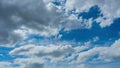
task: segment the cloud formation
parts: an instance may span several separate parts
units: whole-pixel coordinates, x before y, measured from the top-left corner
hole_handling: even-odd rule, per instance
[[[66,56],[67,54],[71,53],[79,55],[78,58],[78,62],[82,62],[85,61],[91,57],[95,55],[99,54],[98,60],[99,59],[106,61],[110,61],[114,60],[119,59],[120,56],[119,51],[120,53],[119,48],[120,40],[116,40],[118,41],[114,41],[116,42],[114,43],[109,47],[95,47],[91,49],[87,50],[89,51],[79,52],[86,49],[90,47],[86,46],[81,46],[73,47],[70,45],[62,45],[64,46],[58,45],[52,45],[44,46],[28,45],[19,47],[12,50],[9,54],[12,55],[19,55],[28,56],[35,57],[33,56],[40,57],[44,57],[48,56],[56,58],[58,58],[62,56]]]
[[[66,0],[66,3],[64,0],[60,0],[61,6],[55,5],[52,3],[56,0],[19,0],[21,1],[15,0],[11,0],[9,1],[5,0],[1,0],[0,3],[0,45],[11,45],[21,41],[27,37],[24,36],[28,36],[25,34],[36,34],[42,36],[48,37],[57,35],[61,29],[70,30],[74,29],[87,28],[91,28],[94,21],[96,21],[101,24],[99,25],[102,27],[110,26],[113,22],[113,20],[120,17],[120,9],[118,5],[119,5],[119,1],[117,0],[114,1],[110,0],[109,1],[105,0],[97,1],[99,0],[86,1],[88,2],[81,0]],[[74,14],[77,13],[87,12],[89,11],[91,7],[98,5],[96,6],[98,6],[101,12],[102,16],[100,16],[96,19],[95,20],[92,18],[87,19],[83,19],[82,16],[78,19],[78,14]],[[26,33],[22,32],[26,29]],[[73,9],[75,9],[75,11],[70,11]],[[16,32],[18,30],[21,32]],[[71,14],[69,13],[72,12]]]
[[[12,65],[12,63],[8,62],[3,62],[5,61],[1,62],[0,63],[0,67],[3,68],[13,68]]]
[[[49,37],[49,36],[58,34],[59,30],[59,26],[55,26],[59,24],[61,19],[63,18],[61,13],[57,12],[57,8],[55,7],[51,4],[46,1],[40,0],[20,0],[22,1],[15,0],[11,0],[9,1],[5,0],[1,0],[0,3],[0,42],[1,40],[0,44],[2,45],[3,44],[7,44],[11,45],[12,44],[20,41],[24,39],[24,38],[20,36],[20,34],[15,32],[16,30],[20,30],[22,31],[23,29],[27,29],[27,32],[31,34],[36,34]]]
[[[106,62],[110,62],[118,60],[120,60],[120,53],[119,55],[120,49],[120,39],[118,40],[117,40],[109,47],[94,47],[94,48],[87,51],[83,52],[79,54],[77,62],[82,62],[86,61],[92,57],[96,55],[98,55],[98,58],[95,59],[95,58],[92,59],[98,60],[102,60]]]
[[[110,37],[116,35],[120,28],[113,29],[116,26],[109,28],[106,28],[110,30],[109,32],[108,30],[108,33],[106,29],[102,31],[101,27],[102,28],[107,27],[113,24],[115,19],[120,18],[120,10],[119,5],[118,7],[120,1],[116,0],[91,0],[87,1],[83,0],[0,0],[0,53],[0,67],[5,68],[87,68],[85,64],[98,61],[103,62],[111,62],[115,61],[120,60],[120,40],[119,36],[114,37]],[[89,34],[84,36],[89,37],[90,34],[88,33],[90,29],[92,30],[93,23],[97,23],[99,29],[95,29],[95,31],[93,29],[93,32],[94,37],[90,39],[87,43],[83,40],[83,36],[81,31],[76,31],[78,30],[76,29],[85,31],[86,29],[85,34]],[[99,12],[98,17],[95,18],[91,16],[89,19],[89,15],[86,19],[82,14],[83,13],[89,13],[90,9],[95,7],[97,6]],[[76,30],[75,34],[74,32],[68,35],[72,36],[72,41],[68,41],[66,36],[65,40],[61,39],[61,38],[65,36],[62,34],[68,33],[73,30]],[[104,46],[103,44],[99,44],[107,38],[107,35],[110,39],[104,44],[108,46]],[[81,36],[81,40],[84,42],[80,42],[80,40],[75,40],[73,39],[79,36]],[[12,47],[13,44],[13,48],[7,48],[3,46]],[[111,32],[115,32],[116,34],[112,33],[109,36],[108,35]],[[113,43],[109,42],[110,41],[114,42],[112,41],[117,40]],[[94,34],[97,30],[98,34]],[[103,38],[101,41],[101,36],[102,34]],[[105,34],[101,32],[103,32],[107,32]],[[102,33],[100,36],[99,32]],[[81,32],[77,34],[76,32]],[[111,30],[112,28],[114,31],[113,31]],[[109,44],[106,43],[108,42]]]
[[[18,67],[16,68],[44,68],[44,61],[39,58],[40,59],[36,58],[17,58],[14,62],[14,64],[18,64],[20,66]]]
[[[106,46],[102,47],[104,46],[95,47],[91,48],[90,46],[92,45],[89,41],[88,45],[87,42],[85,45],[81,46],[82,45],[78,46],[75,46],[75,47],[71,45],[62,45],[64,44],[55,45],[53,44],[44,46],[40,45],[36,45],[30,44],[32,45],[26,45],[15,48],[9,52],[9,55],[13,56],[11,57],[19,56],[23,56],[23,59],[22,57],[20,58],[16,58],[12,61],[15,62],[9,66],[17,65],[15,64],[19,65],[19,68],[20,68],[36,67],[36,66],[38,67],[45,68],[51,64],[55,64],[60,63],[62,65],[61,63],[66,63],[66,65],[69,65],[65,68],[69,67],[73,67],[75,64],[76,68],[77,68],[81,67],[86,68],[86,67],[87,66],[82,63],[87,62],[89,62],[89,61],[89,59],[93,60],[91,61],[90,62],[94,62],[100,60],[98,61],[107,62],[111,62],[116,61],[120,59],[120,53],[119,55],[120,49],[120,45],[119,47],[120,41],[120,39],[119,39],[117,40],[116,40],[113,44],[109,46]],[[94,56],[98,55],[98,57],[94,57]],[[82,64],[84,65],[78,65],[78,64]],[[2,64],[3,66],[5,65],[3,64]],[[25,57],[27,58],[24,58]]]
[[[25,45],[27,46],[22,46],[18,48],[16,48],[9,53],[12,55],[21,55],[34,56],[41,57],[46,56],[59,57],[66,55],[68,53],[73,51],[72,47],[68,45],[64,46],[59,46],[55,45],[57,46],[53,45],[47,46],[43,46],[29,45]]]
[[[108,0],[110,1],[106,0],[92,0],[88,1],[80,0],[67,0],[66,4],[65,5],[65,6],[68,12],[70,10],[76,9],[75,13],[76,12],[81,12],[79,13],[84,12],[88,12],[89,11],[91,7],[96,6],[98,6],[101,12],[101,14],[104,16],[100,16],[95,20],[98,22],[99,22],[101,27],[104,27],[109,26],[113,23],[114,19],[119,18],[120,16],[120,10],[119,6],[118,6],[120,1],[116,0],[112,1],[114,0]]]

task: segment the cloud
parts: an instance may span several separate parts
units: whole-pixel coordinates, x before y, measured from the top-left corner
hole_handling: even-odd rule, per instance
[[[13,68],[12,63],[8,62],[3,62],[5,61],[1,62],[0,63],[0,67],[3,68]]]
[[[82,64],[90,61],[97,61],[97,60],[105,62],[111,62],[115,61],[120,60],[120,53],[119,55],[120,49],[120,39],[116,40],[112,45],[103,47],[102,45],[98,47],[98,46],[94,47],[94,44],[92,47],[91,43],[97,42],[101,41],[99,37],[96,36],[86,43],[83,43],[83,45],[77,43],[73,41],[66,42],[66,41],[61,42],[61,37],[63,37],[63,35],[58,33],[63,29],[63,33],[64,35],[64,30],[69,32],[70,30],[88,28],[86,29],[90,29],[92,26],[93,22],[97,21],[102,28],[111,25],[115,19],[120,17],[120,10],[119,5],[118,7],[120,1],[116,0],[112,1],[113,0],[91,0],[87,1],[81,0],[58,0],[56,1],[61,1],[61,5],[56,5],[52,3],[56,0],[1,0],[0,1],[0,46],[7,46],[9,47],[14,46],[10,52],[6,51],[5,54],[1,51],[0,57],[5,58],[4,55],[9,55],[8,59],[6,59],[7,60],[11,60],[7,62],[3,62],[5,59],[1,59],[4,60],[0,62],[0,67],[3,68],[52,68],[52,64],[55,65],[55,68],[86,68],[86,64]],[[90,8],[95,7],[93,6],[97,6],[99,9],[100,13],[99,17],[95,18],[95,20],[92,16],[91,18],[85,19],[81,16],[78,18],[79,13],[89,12]],[[30,38],[26,41],[27,38],[32,35],[36,35],[41,37],[45,37],[45,39],[36,39]],[[18,44],[19,42],[23,42],[19,45],[15,48],[15,44]],[[53,36],[58,36],[54,38],[53,37]],[[60,66],[57,65],[62,65]]]
[[[78,68],[86,68],[88,67],[84,64],[78,64],[76,65],[71,65],[67,68],[75,68],[73,67]]]
[[[120,53],[119,55],[120,49],[120,39],[116,40],[111,46],[111,47],[106,48],[103,52],[101,50],[99,59],[101,59],[105,61],[111,62],[112,61],[119,60],[120,58]]]
[[[98,60],[102,60],[106,62],[110,62],[115,61],[120,59],[120,53],[119,55],[120,49],[120,39],[118,40],[117,40],[109,47],[95,47],[87,51],[86,51],[79,53],[79,55],[77,61],[73,61],[72,63],[75,63],[73,62],[78,63],[79,63],[87,61],[88,59],[92,59],[90,58]],[[97,58],[91,58],[96,55],[97,55],[98,55],[98,58],[96,59]]]
[[[76,68],[86,68],[86,65],[84,64],[79,64],[81,65],[77,65]]]
[[[23,31],[23,27],[26,29],[29,34],[37,34],[43,36],[49,37],[50,36],[55,35],[59,33],[59,28],[58,24],[60,24],[60,19],[61,21],[63,17],[64,18],[61,13],[57,12],[57,8],[55,7],[51,4],[48,6],[46,5],[50,4],[46,1],[40,0],[20,0],[22,1],[15,0],[11,0],[9,1],[5,0],[1,0],[0,3],[0,41],[1,41],[0,43],[1,45],[6,44],[11,45],[17,42],[19,42],[23,40],[24,39],[20,34],[15,32],[17,30],[21,30],[21,27]]]
[[[57,46],[53,45],[47,46],[38,46],[32,45],[28,45],[26,46],[22,46],[18,48],[16,48],[10,52],[10,54],[15,55],[24,55],[33,56],[31,55],[35,56],[34,55],[39,57],[46,56],[59,57],[73,51],[71,46],[67,45],[69,46],[65,45],[67,46]]]
[[[96,20],[98,22],[99,22],[101,27],[104,27],[109,26],[113,23],[114,19],[119,18],[120,16],[120,10],[119,6],[118,6],[120,1],[116,0],[112,1],[114,0],[108,0],[110,1],[106,0],[92,0],[88,1],[80,0],[67,0],[67,1],[65,5],[66,10],[67,12],[71,10],[76,9],[75,13],[76,12],[81,12],[79,13],[83,12],[87,12],[91,9],[90,8],[97,5],[99,8],[101,12],[102,15],[103,13],[103,16],[99,16]],[[85,23],[87,23],[86,21]]]
[[[24,36],[29,36],[25,34],[34,34],[47,37],[54,36],[60,33],[59,32],[59,31],[64,28],[65,30],[69,30],[83,28],[90,28],[92,27],[92,23],[95,21],[99,22],[101,27],[105,27],[111,25],[113,22],[113,20],[119,17],[120,17],[120,10],[118,6],[119,5],[119,1],[117,0],[114,1],[110,0],[109,1],[105,0],[99,1],[93,0],[88,2],[81,0],[67,0],[66,3],[62,0],[61,4],[63,4],[64,5],[57,6],[53,4],[54,0],[19,0],[21,1],[15,0],[11,0],[9,1],[5,0],[1,0],[0,3],[0,45],[5,45],[9,46],[17,43],[23,41],[26,37]],[[82,12],[88,12],[91,7],[95,6],[96,4],[100,9],[102,15],[103,13],[103,16],[99,16],[97,19],[93,20],[93,18],[87,19],[83,19],[81,16],[78,20],[77,15],[78,14],[69,14],[69,12],[70,10],[75,8],[77,10],[72,12],[74,13],[77,12],[77,13]],[[22,31],[26,30],[26,32],[25,33]],[[65,12],[62,10],[65,9]],[[110,5],[110,9],[109,7]]]
[[[14,57],[14,56],[18,56],[22,55],[23,56],[27,56],[27,58],[17,58],[14,60],[14,64],[18,64],[20,66],[17,68],[38,68],[35,66],[38,66],[42,68],[49,68],[53,67],[54,68],[58,67],[59,68],[63,67],[70,68],[75,66],[68,63],[70,62],[67,61],[74,59],[75,56],[71,57],[72,56],[68,56],[68,54],[73,53],[73,54],[77,54],[79,52],[84,50],[88,48],[88,46],[78,46],[73,48],[71,45],[49,45],[45,46],[39,45],[40,46],[36,45],[24,45],[26,46],[21,46],[17,48],[16,48],[9,52],[10,55]],[[75,65],[76,68],[82,67],[80,68],[85,68],[85,65]],[[55,65],[56,66],[52,66],[55,64],[59,64],[62,66],[59,66],[59,67]],[[64,65],[68,65],[69,66],[64,66]],[[66,57],[67,56],[69,57]]]
[[[14,64],[20,65],[17,67],[19,68],[44,68],[44,61],[39,58],[18,58],[14,60]]]
[[[69,65],[66,63],[63,64],[63,61],[62,64],[59,65],[58,63],[58,65],[54,64],[52,64],[39,58],[18,58],[16,59],[15,59],[13,64],[17,64],[19,66],[16,68],[57,68],[55,67],[60,68],[74,68],[72,67],[80,68],[86,68],[86,65],[85,64],[81,64]],[[65,66],[66,65],[68,66]]]
[[[70,45],[45,45],[47,46],[38,45],[40,46],[36,45],[29,45],[21,46],[17,48],[16,48],[9,52],[10,55],[13,56],[25,56],[31,58],[35,58],[40,59],[44,61],[49,62],[49,60],[51,64],[54,63],[66,62],[70,67],[73,67],[69,65],[76,65],[76,67],[79,66],[75,64],[80,64],[86,62],[90,61],[88,60],[91,59],[91,61],[89,62],[97,61],[97,60],[105,62],[112,62],[120,59],[120,53],[119,55],[120,49],[119,45],[120,43],[120,39],[117,40],[111,45],[109,46],[99,46],[99,47],[97,46],[92,48],[89,46],[93,45],[89,43],[90,44],[86,44],[83,46],[78,46],[74,47]],[[98,57],[93,57],[97,55],[98,55]],[[46,64],[45,62],[44,64]],[[84,68],[84,66],[82,67]]]
[[[16,48],[9,53],[9,54],[14,56],[19,55],[21,55],[31,57],[38,57],[51,59],[51,62],[57,62],[63,60],[64,57],[68,54],[74,52],[74,50],[71,46],[67,45],[65,46],[61,46],[57,45],[59,46],[55,45],[42,46],[30,45],[25,45],[27,46],[22,46],[18,48]]]
[[[73,60],[76,55],[78,55],[78,53],[88,48],[88,46],[81,46],[73,47],[70,45],[65,45],[67,44],[63,45],[65,44],[61,45],[56,45],[52,44],[52,45],[43,46],[41,45],[37,46],[39,45],[27,45],[16,48],[10,51],[9,53],[11,56],[15,56],[20,55],[30,57],[35,57],[44,58],[42,59],[46,58],[51,59],[51,62],[66,61]],[[73,55],[66,57],[67,55],[71,54]]]

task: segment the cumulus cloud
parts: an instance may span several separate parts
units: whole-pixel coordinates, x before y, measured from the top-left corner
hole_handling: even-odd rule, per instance
[[[15,54],[16,55],[24,55],[33,56],[31,55],[35,56],[33,55],[40,57],[46,56],[59,57],[64,55],[68,53],[73,51],[72,47],[68,45],[69,46],[65,45],[67,46],[57,46],[53,45],[47,46],[40,46],[30,45],[26,45],[28,46],[24,46],[17,48],[16,48],[9,53],[13,55]]]
[[[102,60],[110,62],[115,60],[119,60],[120,58],[120,53],[119,55],[120,49],[120,39],[118,40],[116,40],[115,43],[112,44],[111,47],[106,48],[103,52],[101,50],[99,59],[103,59]]]
[[[18,68],[44,68],[44,61],[39,58],[18,58],[14,60],[14,64],[18,64],[19,65]]]
[[[117,60],[119,60],[120,58],[120,53],[119,55],[120,49],[120,39],[118,40],[116,40],[115,43],[114,43],[109,47],[94,47],[94,48],[87,51],[86,51],[79,53],[79,55],[77,61],[73,61],[76,63],[76,62],[79,63],[84,62],[96,55],[98,55],[98,58],[95,60],[102,60],[106,62],[111,62]],[[93,59],[95,59],[94,57]],[[72,61],[72,63],[73,63],[73,62]]]
[[[67,0],[66,4],[65,5],[66,11],[67,11],[71,10],[76,9],[76,12],[81,12],[79,13],[83,12],[87,12],[91,9],[90,8],[97,5],[99,8],[101,12],[102,15],[103,13],[103,16],[99,16],[96,20],[98,22],[99,22],[101,27],[103,27],[110,26],[113,22],[113,20],[120,17],[120,10],[119,6],[118,6],[120,1],[116,0],[112,1],[114,0],[91,0],[87,1],[81,0]],[[85,23],[87,23],[86,21]]]
[[[87,44],[84,46],[78,46],[74,47],[70,45],[49,45],[45,46],[31,45],[19,46],[21,47],[16,48],[9,52],[10,55],[13,56],[20,56],[18,55],[26,56],[32,58],[37,58],[39,60],[48,61],[49,58],[50,63],[54,63],[65,62],[70,66],[71,64],[73,65],[81,63],[87,62],[90,59],[92,59],[92,61],[101,60],[99,61],[110,62],[115,61],[120,59],[120,53],[119,55],[120,49],[119,45],[120,43],[120,39],[116,40],[112,45],[108,46],[106,46],[102,47],[104,46],[97,47],[99,46],[91,48],[89,46],[92,44],[88,44],[87,46]],[[97,55],[98,55],[98,57],[93,57]],[[76,67],[78,66],[78,68],[80,67],[78,65],[76,65]],[[84,65],[82,65],[83,67],[84,68]],[[44,64],[46,64],[45,62]]]
[[[81,46],[73,47],[70,45],[45,45],[47,46],[38,45],[40,46],[36,45],[24,45],[26,46],[21,46],[17,48],[16,48],[9,52],[10,55],[14,57],[14,56],[18,56],[22,55],[23,56],[27,56],[27,58],[17,58],[14,60],[14,64],[16,64],[21,65],[17,68],[27,68],[31,67],[35,68],[39,67],[43,68],[51,68],[53,63],[57,64],[57,63],[62,65],[63,66],[59,66],[59,67],[57,66],[58,68],[59,68],[64,67],[64,66],[64,65],[68,65],[69,66],[65,66],[67,68],[70,68],[75,66],[70,64],[69,65],[69,60],[73,60],[75,56],[75,55],[84,50],[88,48],[88,46]],[[76,68],[83,67],[81,68],[85,68],[85,65],[75,65]],[[67,56],[71,53],[71,54],[75,54],[72,56]],[[50,67],[48,67],[49,65],[50,64],[51,64]],[[55,67],[56,68],[56,66],[56,64]]]
[[[74,51],[72,47],[68,45],[64,46],[51,45],[47,46],[43,46],[29,45],[25,45],[27,46],[22,46],[18,48],[16,48],[10,52],[10,55],[21,55],[31,57],[36,57],[47,58],[51,59],[51,62],[55,62],[63,60],[64,57],[68,54]]]
[[[81,68],[86,68],[88,67],[84,64],[75,64],[73,65],[66,63],[63,64],[63,61],[62,64],[58,65],[54,64],[52,64],[39,58],[18,58],[16,59],[15,59],[13,64],[15,64],[20,65],[16,68],[74,68],[72,67]],[[63,66],[66,65],[68,66]]]
[[[81,46],[73,47],[70,45],[50,45],[44,46],[30,45],[27,45],[23,46],[16,48],[9,52],[10,55],[15,56],[20,55],[30,57],[35,57],[44,58],[42,59],[47,58],[51,59],[51,62],[66,61],[68,61],[74,59],[75,56],[79,54],[78,53],[88,48],[88,46]],[[71,56],[65,57],[70,54],[71,52],[72,56]]]
[[[100,40],[99,37],[95,37],[89,42],[83,46],[74,44],[76,45],[75,46],[71,44],[67,45],[70,42],[62,42],[58,43],[57,44],[56,39],[50,40],[42,40],[40,43],[40,40],[36,39],[35,40],[31,39],[27,42],[22,40],[27,39],[27,35],[34,34],[46,37],[57,36],[60,38],[63,36],[58,32],[62,29],[66,30],[67,31],[75,29],[86,28],[90,29],[92,26],[93,22],[98,22],[102,28],[103,27],[109,26],[113,23],[114,19],[119,18],[120,16],[120,10],[119,5],[118,7],[120,1],[116,0],[112,1],[113,0],[91,0],[87,1],[83,0],[57,0],[57,1],[61,1],[61,4],[64,4],[59,6],[53,4],[53,1],[56,1],[56,0],[0,0],[0,46],[4,46],[5,45],[10,46],[18,43],[22,41],[24,42],[20,44],[25,44],[27,45],[19,46],[12,49],[9,53],[10,56],[15,58],[11,59],[13,63],[9,62],[0,62],[0,67],[3,68],[45,68],[45,66],[48,62],[48,64],[56,63],[65,63],[67,67],[65,68],[86,68],[86,67],[83,63],[87,61],[92,58],[94,60],[100,60],[108,62],[111,62],[116,60],[120,60],[120,39],[115,41],[111,46],[107,47],[101,47],[103,46],[97,47],[93,47],[91,50],[91,42],[95,42]],[[88,19],[84,19],[81,15],[78,20],[78,14],[84,12],[89,12],[90,8],[94,6],[98,6],[102,16],[100,16],[96,19],[94,20],[92,17]],[[31,43],[31,41],[35,43],[29,45],[25,43]],[[5,54],[0,54],[1,57],[5,56],[3,55]],[[99,56],[96,58],[93,57],[97,55]],[[47,65],[46,68],[48,68]],[[45,45],[40,45],[43,44]]]

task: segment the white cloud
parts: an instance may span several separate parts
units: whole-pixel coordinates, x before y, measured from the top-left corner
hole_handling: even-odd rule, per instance
[[[102,47],[104,46],[94,47],[91,49],[89,49],[91,45],[90,43],[87,43],[83,46],[78,46],[74,47],[70,45],[49,45],[45,46],[31,45],[27,45],[16,48],[9,52],[11,53],[8,53],[12,56],[18,56],[20,55],[30,57],[27,59],[32,58],[37,58],[38,60],[40,59],[44,61],[48,62],[48,58],[51,64],[54,63],[56,63],[63,62],[68,64],[68,68],[69,66],[71,67],[75,65],[76,65],[76,68],[78,67],[79,68],[76,64],[87,62],[90,59],[92,59],[92,61],[100,60],[106,62],[110,62],[115,61],[120,59],[119,56],[120,58],[120,53],[119,55],[120,49],[120,39],[119,39],[115,41],[112,45],[107,47],[106,46]],[[94,58],[93,57],[95,56],[98,55],[98,57]],[[33,59],[33,60],[37,62],[37,61]],[[21,65],[23,66],[27,65],[25,64],[26,65]],[[18,59],[20,59],[19,57]],[[45,62],[44,64],[46,64]],[[82,67],[84,68],[84,66]],[[72,55],[69,55],[70,54]]]
[[[65,30],[69,30],[83,28],[91,28],[92,26],[93,21],[95,21],[99,22],[101,27],[103,27],[110,26],[113,22],[114,19],[120,17],[120,10],[119,5],[118,7],[120,1],[116,0],[112,1],[113,0],[99,0],[101,1],[95,0],[91,0],[87,1],[81,0],[67,0],[67,1],[65,5],[66,6],[58,7],[49,2],[50,1],[54,1],[52,0],[4,0],[0,0],[0,46],[6,45],[9,46],[18,42],[23,41],[23,39],[27,38],[28,34],[35,34],[47,37],[54,36],[58,34],[61,28],[65,28]],[[69,43],[68,42],[64,42],[56,43],[56,39],[51,41],[58,45],[49,45],[47,44],[52,42],[50,41],[43,40],[39,43],[43,44],[44,43],[46,45],[26,45],[16,48],[9,52],[10,55],[14,57],[14,56],[18,56],[20,55],[28,57],[26,58],[15,58],[14,63],[8,62],[0,62],[0,67],[3,68],[13,68],[14,64],[17,64],[21,66],[16,68],[36,68],[41,67],[39,68],[44,68],[45,63],[46,59],[52,61],[49,63],[60,62],[58,61],[63,62],[67,64],[82,63],[86,61],[90,58],[98,54],[100,56],[95,60],[101,60],[109,62],[114,61],[120,59],[120,53],[119,55],[120,49],[120,39],[118,40],[109,47],[95,47],[89,50],[88,49],[91,42],[95,42],[99,40],[99,39],[100,38],[96,37],[92,39],[94,41],[91,41],[85,44],[85,46],[78,45],[74,47],[74,45],[65,45]],[[91,7],[97,5],[98,5],[103,15],[103,17],[99,17],[95,20],[92,19],[94,18],[87,19],[83,19],[81,16],[78,20],[75,14],[68,14],[68,15],[61,12],[62,10],[60,9],[65,8],[67,12],[72,9],[77,9],[77,10],[73,12],[88,12],[88,11]],[[83,64],[81,64],[76,66],[72,65],[68,66],[68,68],[74,67],[77,68],[83,68],[87,67]],[[62,38],[62,35],[58,35],[58,38]],[[0,54],[1,57],[4,54]],[[72,54],[69,56],[67,55]],[[74,59],[77,58],[76,60]]]
[[[57,46],[53,45],[47,46],[41,46],[29,45],[25,45],[27,46],[22,46],[18,48],[16,48],[9,53],[13,55],[15,54],[16,55],[24,55],[33,56],[31,55],[35,56],[34,55],[39,57],[46,56],[59,57],[68,53],[72,51],[73,51],[71,46],[68,45],[64,46]]]
[[[120,39],[118,40],[116,40],[115,43],[114,43],[109,47],[94,47],[94,48],[87,51],[86,51],[79,53],[79,55],[77,61],[73,61],[72,63],[79,63],[84,62],[96,55],[100,55],[99,56],[96,60],[102,60],[106,62],[113,62],[111,61],[119,60],[120,58],[120,53],[119,55],[120,49]],[[94,58],[93,57],[93,59],[94,59]]]
[[[60,44],[58,45],[45,45],[47,46],[38,45],[40,46],[36,45],[27,45],[16,48],[9,52],[10,55],[15,56],[20,55],[30,57],[39,57],[44,59],[45,58],[51,59],[51,62],[66,61],[73,60],[75,56],[79,54],[79,52],[80,52],[90,47],[87,46],[89,45],[83,46],[72,47],[71,45],[61,44],[63,45]],[[66,56],[71,53],[72,55],[68,57],[66,57]]]
[[[18,64],[19,65],[18,68],[44,68],[44,61],[42,59],[38,58],[18,58],[14,60],[14,64]]]
[[[120,52],[119,54],[120,50],[120,39],[118,40],[116,40],[115,43],[112,44],[111,47],[106,48],[103,52],[101,50],[99,59],[101,59],[105,61],[112,62],[110,61],[119,60],[120,58]]]
[[[98,19],[96,19],[98,23],[99,22],[100,22],[100,26],[103,27],[110,26],[113,22],[113,20],[120,17],[120,12],[119,3],[120,1],[118,0],[113,0],[115,1],[111,0],[91,0],[87,1],[81,0],[67,0],[66,4],[65,5],[65,9],[66,7],[67,11],[74,9],[76,9],[76,12],[88,12],[88,10],[92,7],[96,5],[100,8],[101,12],[102,15],[103,13],[103,17],[98,17]],[[104,19],[105,18],[107,19]]]
[[[81,64],[82,65],[73,65],[69,64],[68,60],[69,62],[69,60],[73,60],[76,54],[78,55],[78,53],[88,48],[88,46],[81,46],[73,47],[70,45],[64,45],[58,44],[60,45],[50,45],[44,46],[40,45],[42,46],[34,45],[27,45],[16,48],[11,51],[10,52],[9,54],[14,57],[14,56],[18,56],[20,55],[29,57],[27,58],[17,58],[14,60],[14,64],[16,64],[21,65],[17,68],[25,68],[29,67],[29,66],[34,68],[38,65],[42,66],[42,68],[53,68],[51,67],[56,68],[56,67],[60,68],[64,68],[62,67],[69,68],[73,67],[80,68],[78,67],[85,68],[85,65]],[[75,54],[72,56],[65,57],[70,53]],[[60,64],[61,66],[57,67],[59,66],[53,65],[55,64]],[[68,65],[69,66],[64,66],[64,65]]]
[[[21,55],[31,57],[36,57],[47,58],[51,59],[51,62],[55,62],[60,61],[68,54],[74,52],[74,50],[70,45],[62,46],[57,45],[59,46],[55,45],[57,46],[54,45],[44,46],[28,45],[25,45],[27,46],[22,46],[18,48],[16,48],[10,52],[10,55]]]
[[[75,64],[73,65],[61,62],[63,63],[59,65],[59,66],[55,64],[52,64],[48,62],[43,60],[40,58],[18,58],[16,59],[15,59],[13,64],[16,64],[20,66],[16,67],[17,68],[74,68],[72,67],[79,68],[87,68],[85,64]],[[68,66],[65,66],[66,65]]]

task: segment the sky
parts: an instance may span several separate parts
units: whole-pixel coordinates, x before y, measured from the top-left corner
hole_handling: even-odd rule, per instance
[[[88,1],[82,0],[0,0],[0,68],[119,68],[120,62],[120,9],[119,5],[120,1],[118,0],[86,0]]]

